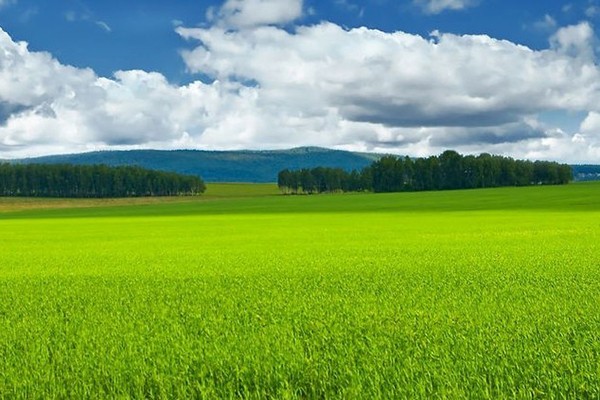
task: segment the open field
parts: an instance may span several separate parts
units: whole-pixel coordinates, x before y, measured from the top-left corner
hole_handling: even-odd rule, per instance
[[[226,198],[249,197],[256,197],[276,195],[280,193],[276,184],[214,183],[208,186],[206,193],[199,196],[165,197],[141,197],[119,198],[108,198],[100,199],[96,198],[82,199],[38,198],[0,197],[0,213],[34,210],[49,209],[94,208],[102,207],[131,206],[172,203],[178,203],[193,202]]]
[[[275,186],[255,187],[251,197],[245,197],[241,186],[209,187],[206,197],[115,204],[102,201],[77,209],[78,201],[65,201],[63,208],[40,207],[47,200],[24,200],[39,204],[24,210],[15,199],[0,201],[0,398],[118,398],[227,398],[241,396],[252,398],[447,398],[600,398],[600,183],[560,186],[422,193],[301,196],[274,196]]]

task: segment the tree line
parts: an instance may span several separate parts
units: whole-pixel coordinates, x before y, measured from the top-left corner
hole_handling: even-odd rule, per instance
[[[111,167],[104,165],[41,164],[18,164],[0,163],[0,196],[55,197],[95,198],[118,197],[196,195],[205,192],[205,185],[202,179],[196,176],[192,176],[146,169],[134,166],[125,166]]]
[[[362,170],[348,172],[339,168],[329,168],[319,167],[311,169],[290,170],[286,169],[278,173],[278,186],[285,193],[310,193],[362,191],[388,192],[442,190],[498,187],[505,186],[549,185],[566,184],[574,178],[571,166],[555,162],[518,160],[508,157],[496,156],[485,153],[478,156],[469,155],[464,156],[452,150],[447,150],[440,155],[414,159],[409,157],[384,156]]]

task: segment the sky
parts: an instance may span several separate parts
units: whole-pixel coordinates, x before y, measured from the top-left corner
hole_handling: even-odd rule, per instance
[[[485,152],[520,158],[553,160],[572,163],[600,163],[600,44],[597,33],[600,25],[600,0],[557,1],[473,0],[225,0],[218,1],[166,0],[0,0],[0,159],[112,149],[281,149],[302,146],[319,146],[348,150],[426,156],[452,149],[469,155]]]

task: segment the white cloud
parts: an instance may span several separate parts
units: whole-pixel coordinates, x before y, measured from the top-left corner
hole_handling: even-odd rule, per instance
[[[553,17],[548,14],[545,14],[543,18],[540,20],[534,23],[534,27],[539,30],[542,30],[551,31],[557,28],[557,23],[556,21]]]
[[[447,10],[462,10],[476,5],[476,0],[413,0],[414,4],[422,8],[425,13],[432,14],[438,14]]]
[[[596,112],[590,112],[584,120],[581,125],[581,131],[585,133],[593,133],[600,134],[600,113]]]
[[[197,82],[184,86],[173,86],[160,74],[141,71],[118,71],[113,79],[99,77],[90,69],[80,69],[62,65],[48,54],[29,51],[26,43],[13,41],[5,32],[0,30],[0,151],[3,156],[20,156],[113,147],[149,147],[168,148],[186,143],[192,148],[202,143],[203,147],[234,145],[243,147],[252,138],[251,121],[256,112],[253,108],[256,97],[255,90],[235,83],[215,82],[209,85]],[[225,135],[227,128],[236,129],[232,135]],[[204,134],[208,139],[202,142]]]
[[[575,57],[581,57],[593,60],[594,56],[594,47],[595,35],[592,26],[587,22],[582,22],[578,24],[561,28],[551,37],[550,41],[553,48],[558,52]]]
[[[112,148],[198,148],[211,149],[278,148],[309,145],[421,155],[441,152],[445,147],[475,153],[484,151],[522,157],[591,162],[600,152],[597,129],[600,112],[600,72],[589,53],[594,31],[585,23],[558,30],[549,49],[539,51],[488,36],[440,34],[427,38],[401,32],[389,33],[363,28],[347,30],[330,23],[299,27],[291,31],[267,25],[235,30],[216,22],[212,27],[189,29],[179,27],[176,32],[197,46],[182,54],[189,70],[215,78],[211,85],[198,81],[182,86],[170,84],[162,74],[142,71],[118,71],[113,78],[98,77],[92,70],[64,66],[47,53],[31,52],[26,43],[16,42],[0,29],[0,153],[6,157]],[[551,110],[575,111],[589,113],[579,132],[565,132],[537,121],[536,114]]]
[[[440,35],[435,41],[401,32],[391,34],[362,28],[347,31],[334,24],[324,23],[316,26],[300,27],[294,34],[274,27],[262,27],[249,32],[232,32],[218,28],[177,30],[184,38],[200,40],[201,46],[183,55],[190,71],[207,73],[221,80],[236,79],[256,81],[260,85],[262,95],[276,101],[284,100],[307,113],[318,114],[328,107],[334,107],[343,118],[353,121],[367,122],[399,127],[438,126],[490,126],[517,121],[520,117],[548,109],[582,109],[596,103],[600,86],[598,70],[594,66],[570,57],[560,51],[534,51],[525,47],[483,36]]]
[[[90,69],[78,69],[62,65],[47,53],[29,51],[25,42],[14,42],[7,33],[0,29],[0,73],[0,101],[18,104],[25,106],[35,106],[69,94],[70,88],[78,86],[85,82],[95,75]]]
[[[227,27],[240,28],[249,28],[262,25],[283,25],[294,21],[302,16],[303,0],[227,0],[216,15],[214,9],[209,9],[208,19],[217,19],[220,24]]]
[[[349,12],[356,13],[356,14],[359,18],[363,18],[365,11],[365,7],[364,6],[360,6],[357,4],[348,0],[335,0],[335,4],[339,7]]]
[[[600,7],[596,5],[591,5],[586,8],[584,14],[589,18],[593,18],[599,15],[600,15]]]
[[[578,142],[590,144],[594,146],[600,147],[600,112],[590,112],[581,124],[580,132],[577,137]]]
[[[112,32],[112,28],[105,21],[99,20],[94,20],[93,15],[89,10],[85,9],[83,12],[79,13],[75,11],[71,10],[64,13],[64,16],[67,21],[72,23],[81,21],[85,22],[92,23],[101,29],[108,33]]]
[[[112,29],[106,22],[102,21],[95,21],[95,24],[107,32],[112,32]]]

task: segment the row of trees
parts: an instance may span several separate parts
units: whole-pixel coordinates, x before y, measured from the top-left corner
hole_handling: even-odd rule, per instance
[[[205,185],[202,179],[198,177],[158,171],[132,166],[111,167],[104,165],[39,164],[14,164],[2,163],[0,167],[0,196],[57,197],[70,197],[87,198],[189,195],[196,195],[205,192]]]
[[[311,169],[302,169],[293,171],[286,169],[279,172],[278,177],[278,186],[285,193],[296,193],[301,192],[310,194],[314,193],[333,192],[341,191],[346,192],[371,190],[371,178],[368,167],[360,172],[354,170],[350,173],[340,168],[334,168],[318,167]]]
[[[495,156],[487,154],[463,156],[453,150],[448,150],[440,155],[414,159],[407,157],[384,156],[361,171],[348,172],[341,169],[323,168],[303,169],[294,171],[284,170],[278,174],[278,184],[280,189],[286,193],[314,193],[344,191],[363,191],[386,192],[440,190],[532,185],[537,184],[567,184],[573,177],[571,166],[554,162],[515,160],[509,157]]]

